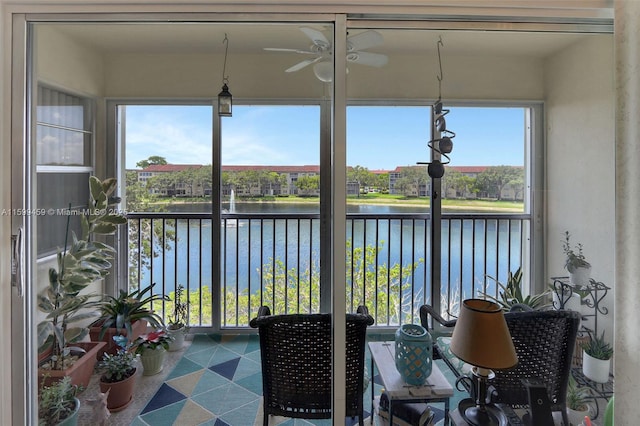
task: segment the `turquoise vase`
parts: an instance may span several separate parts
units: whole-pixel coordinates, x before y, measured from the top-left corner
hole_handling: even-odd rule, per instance
[[[405,382],[411,385],[421,385],[425,384],[432,370],[432,337],[424,327],[414,324],[404,324],[396,331],[395,338],[395,361],[396,367],[402,378]]]

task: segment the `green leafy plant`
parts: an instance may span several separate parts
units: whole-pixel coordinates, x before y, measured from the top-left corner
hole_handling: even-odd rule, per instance
[[[71,241],[69,246],[69,220],[73,212],[68,212],[65,248],[57,253],[57,268],[49,268],[49,279],[47,288],[37,296],[38,309],[46,314],[46,318],[38,324],[38,345],[40,353],[52,347],[51,368],[62,369],[66,366],[65,358],[70,355],[68,345],[82,340],[89,332],[88,327],[79,326],[73,327],[69,326],[94,316],[95,312],[86,308],[95,308],[98,302],[94,299],[96,295],[80,294],[88,285],[107,276],[111,267],[112,254],[116,251],[110,246],[94,239],[94,235],[110,235],[116,232],[118,225],[126,223],[126,217],[114,212],[112,206],[117,201],[109,198],[116,188],[116,180],[112,178],[101,181],[93,176],[89,178],[90,195],[89,207],[80,217],[82,233],[80,238],[71,230]]]
[[[502,283],[493,277],[487,275],[487,278],[494,280],[501,290],[498,297],[482,292],[481,295],[485,298],[495,302],[501,306],[504,311],[510,311],[516,305],[524,305],[536,310],[547,308],[549,303],[545,303],[550,290],[539,294],[523,296],[522,283],[523,273],[520,266],[514,273],[509,272],[506,285]]]
[[[608,360],[612,358],[613,354],[613,349],[610,343],[609,343],[604,340],[604,330],[601,336],[594,336],[588,341],[581,346],[584,351],[589,355],[594,358],[602,360]]]
[[[585,268],[589,268],[591,266],[589,262],[587,262],[583,253],[583,246],[579,243],[572,247],[570,241],[570,233],[567,231],[564,232],[565,238],[563,242],[563,250],[566,256],[565,264],[565,268],[572,274],[576,269],[581,267]]]
[[[578,387],[576,382],[574,378],[570,374],[567,390],[566,397],[566,401],[567,407],[573,410],[580,411],[584,411],[588,409],[587,403],[590,399],[590,395],[588,389],[583,387]]]
[[[152,303],[156,301],[169,301],[167,296],[152,293],[154,282],[145,288],[133,291],[129,293],[121,289],[118,297],[108,296],[100,303],[101,319],[102,321],[100,337],[101,339],[109,328],[114,327],[118,330],[124,329],[130,337],[132,335],[132,323],[138,320],[145,320],[154,328],[164,328],[164,324],[162,318],[152,310]]]
[[[38,411],[39,425],[44,426],[55,425],[71,416],[76,409],[79,402],[76,398],[79,392],[83,390],[81,386],[76,385],[72,385],[70,376],[66,376],[49,386],[44,386],[40,389],[39,396]]]
[[[174,293],[173,313],[171,316],[167,326],[169,330],[177,330],[184,327],[187,328],[189,319],[188,314],[189,305],[188,294],[184,294],[184,286],[179,284]]]
[[[113,338],[119,347],[115,354],[104,353],[102,359],[98,364],[97,368],[102,374],[100,381],[107,383],[112,383],[124,380],[132,376],[136,371],[135,365],[136,359],[135,355],[131,351],[131,344],[129,344],[127,338],[123,336],[114,336]]]
[[[154,350],[159,347],[163,347],[167,351],[169,347],[169,343],[174,339],[163,330],[158,330],[141,336],[136,339],[133,343],[133,345],[137,354],[141,354],[147,350]]]

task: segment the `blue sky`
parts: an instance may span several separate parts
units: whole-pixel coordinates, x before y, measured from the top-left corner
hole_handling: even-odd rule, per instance
[[[319,106],[239,106],[235,105],[232,117],[222,119],[222,160],[225,165],[304,165],[319,164]],[[398,166],[414,165],[417,161],[428,161],[429,111],[427,107],[358,107],[349,107],[347,118],[347,163],[351,166],[360,165],[369,169],[393,169]],[[211,164],[212,110],[210,106],[128,106],[126,117],[126,168],[135,168],[135,163],[155,154],[165,157],[170,164]],[[450,164],[458,166],[499,165],[524,165],[524,108],[494,108],[456,107],[446,117],[447,128],[456,133]]]

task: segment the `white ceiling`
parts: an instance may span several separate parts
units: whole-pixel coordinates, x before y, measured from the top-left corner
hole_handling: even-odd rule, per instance
[[[62,24],[38,24],[52,26],[81,43],[106,53],[221,53],[225,47],[222,42],[226,33],[229,39],[229,55],[236,53],[248,54],[262,52],[264,47],[275,47],[299,49],[308,49],[311,41],[299,30],[299,25],[289,24],[261,24],[177,23],[85,24],[66,23]],[[525,32],[438,30],[411,30],[379,29],[385,42],[369,51],[389,54],[434,52],[439,36],[443,41],[443,51],[448,54],[525,56],[542,58],[555,53],[580,39],[590,35],[546,32],[530,33]],[[317,24],[307,24],[313,28],[329,30]],[[365,30],[357,29],[349,33],[355,34]]]

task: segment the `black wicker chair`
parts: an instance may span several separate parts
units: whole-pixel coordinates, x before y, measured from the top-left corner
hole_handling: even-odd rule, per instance
[[[504,403],[516,408],[528,408],[528,391],[521,379],[530,379],[543,383],[547,389],[552,411],[561,411],[564,424],[569,425],[566,410],[566,393],[570,374],[572,357],[580,319],[580,313],[572,311],[545,310],[545,311],[511,312],[504,314],[518,357],[518,365],[511,370],[495,371],[495,377],[491,382],[493,389],[490,396],[493,402]],[[446,321],[428,305],[423,305],[420,309],[421,324],[429,330],[429,316],[446,327],[454,326],[456,321]]]
[[[259,329],[263,384],[264,426],[268,425],[270,415],[309,419],[327,419],[332,417],[332,352],[331,341],[332,335],[331,314],[305,314],[271,315],[268,307],[264,306],[259,309],[257,318],[250,320],[251,327]],[[350,417],[358,417],[360,425],[363,425],[363,400],[366,328],[374,322],[365,307],[358,307],[358,314],[346,314],[346,414]]]

